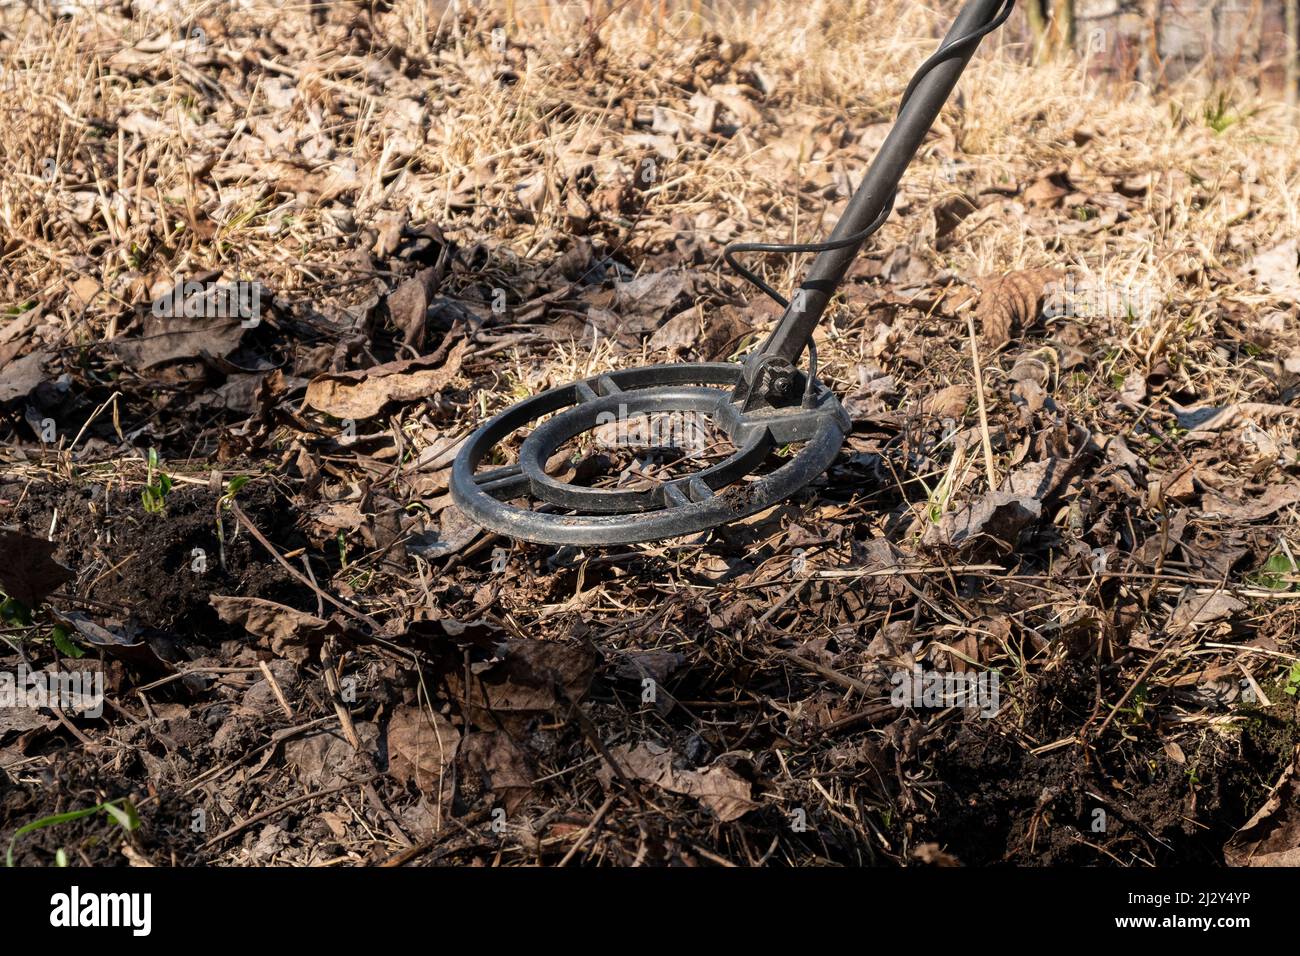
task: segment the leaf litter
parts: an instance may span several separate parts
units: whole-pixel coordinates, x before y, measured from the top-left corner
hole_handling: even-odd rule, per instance
[[[1272,105],[1225,132],[1205,128],[1193,86],[1125,99],[1085,91],[1069,64],[1022,65],[1011,52],[983,51],[902,187],[895,216],[859,259],[816,340],[823,375],[847,401],[855,428],[828,476],[791,502],[700,537],[611,550],[525,547],[481,532],[449,505],[447,469],[471,427],[522,397],[600,371],[658,361],[732,359],[760,340],[777,316],[717,267],[722,245],[739,237],[815,239],[834,219],[881,138],[915,52],[897,36],[935,36],[937,13],[883,4],[837,32],[815,64],[789,44],[813,14],[802,4],[773,3],[761,38],[732,17],[657,45],[636,10],[592,22],[556,7],[549,24],[460,6],[426,28],[403,4],[200,15],[204,44],[176,39],[167,10],[102,11],[0,32],[5,115],[19,116],[0,182],[13,237],[0,246],[0,584],[7,665],[99,669],[109,704],[102,717],[0,707],[0,840],[37,817],[130,798],[142,825],[107,838],[93,816],[24,836],[18,859],[47,864],[61,847],[78,863],[837,864],[1263,864],[1293,860],[1297,699],[1297,260],[1280,183],[1300,174],[1291,132],[1254,136]],[[260,288],[256,317],[159,315],[179,281]],[[997,706],[955,707],[942,696],[966,677],[998,682]],[[614,457],[581,450],[555,465],[586,481]],[[984,336],[977,379],[963,319],[971,309]],[[788,287],[796,274],[765,262],[769,280]],[[81,86],[91,50],[98,83]]]

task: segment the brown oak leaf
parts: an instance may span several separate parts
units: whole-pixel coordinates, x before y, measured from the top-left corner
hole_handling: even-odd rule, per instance
[[[52,555],[57,546],[54,542],[43,540],[14,530],[0,529],[0,590],[33,611],[49,594],[76,576],[71,570],[53,560]]]
[[[980,293],[976,312],[985,342],[995,348],[1009,341],[1012,329],[1017,326],[1024,327],[1032,323],[1037,316],[1047,285],[1062,278],[1061,270],[1044,268],[1014,271],[998,276],[986,277],[979,282]]]

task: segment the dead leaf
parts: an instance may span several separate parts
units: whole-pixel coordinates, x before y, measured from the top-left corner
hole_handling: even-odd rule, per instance
[[[507,733],[499,731],[488,733],[474,733],[466,736],[461,749],[467,770],[478,775],[486,788],[494,794],[509,816],[513,816],[532,792],[534,776],[526,754]]]
[[[342,501],[324,501],[310,508],[310,515],[313,521],[330,536],[341,530],[348,532],[355,531],[366,523],[366,519],[358,502]]]
[[[1158,476],[1154,473],[1148,473],[1149,484],[1158,480],[1161,494],[1164,498],[1182,503],[1189,501],[1196,495],[1196,480],[1195,467],[1188,465],[1171,474],[1163,474]]]
[[[925,397],[918,405],[918,412],[924,419],[955,420],[961,419],[972,394],[969,386],[953,384],[945,387]]]
[[[91,303],[101,290],[103,286],[92,276],[86,275],[79,278],[71,284],[70,290],[71,294],[71,304],[78,309],[84,309]]]
[[[122,338],[113,340],[110,344],[113,353],[127,365],[136,369],[147,369],[170,362],[188,360],[204,356],[223,358],[235,350],[239,345],[245,330],[239,318],[223,319],[176,317],[156,317],[151,314],[147,317],[143,334],[138,338]]]
[[[396,251],[400,243],[408,218],[405,212],[389,212],[377,217],[374,223],[376,237],[371,250],[375,257],[381,259],[388,257]]]
[[[674,353],[684,353],[693,348],[701,333],[701,319],[696,310],[685,310],[666,322],[649,338],[648,347],[651,351],[665,350]]]
[[[707,321],[703,321],[699,308],[689,308],[672,317],[654,332],[646,345],[651,351],[663,349],[676,354],[685,354],[693,351],[700,359],[721,360],[726,358],[731,350],[752,328],[747,311],[731,306],[710,311]]]
[[[498,729],[503,717],[548,713],[570,701],[576,702],[586,695],[594,673],[595,661],[592,652],[582,645],[550,641],[513,639],[500,644],[497,659],[472,666],[469,693],[465,694],[463,674],[458,671],[449,672],[448,681],[454,696],[464,703],[468,717],[476,724],[488,730]]]
[[[666,791],[695,798],[714,813],[722,823],[735,820],[759,806],[752,798],[751,783],[720,761],[704,771],[674,768],[674,753],[666,747],[650,741],[634,745],[622,745],[611,748],[610,756],[628,777],[648,782]],[[598,774],[607,784],[612,781],[613,771],[605,765]]]
[[[24,733],[34,730],[54,726],[57,722],[54,718],[42,716],[38,708],[23,706],[21,707],[0,707],[0,740],[8,733]]]
[[[1017,468],[1009,475],[1004,484],[1006,489],[1014,494],[1024,496],[1042,501],[1056,492],[1069,476],[1074,464],[1067,458],[1049,457],[1041,461],[1028,463]]]
[[[1256,521],[1268,517],[1283,508],[1300,502],[1300,483],[1292,483],[1268,485],[1261,493],[1249,497],[1243,501],[1235,501],[1213,492],[1207,492],[1202,497],[1202,510],[1206,516],[1213,515],[1232,521]]]
[[[452,505],[442,509],[438,514],[439,529],[429,528],[410,537],[406,543],[407,552],[429,560],[446,556],[459,551],[471,542],[482,531],[482,527],[470,520],[458,507]]]
[[[762,123],[762,115],[758,108],[744,95],[744,88],[735,84],[715,85],[710,88],[709,94],[731,112],[739,125],[751,127]]]
[[[996,348],[1009,341],[1012,329],[1017,326],[1026,327],[1036,319],[1047,286],[1061,277],[1061,270],[1045,268],[1009,272],[1001,276],[985,278],[980,281],[980,296],[976,308],[976,314],[985,342]]]
[[[1188,430],[1185,440],[1207,440],[1223,429],[1233,427],[1243,422],[1267,421],[1275,418],[1300,416],[1300,408],[1285,405],[1253,402],[1244,402],[1221,406],[1186,407],[1178,404],[1170,399],[1165,399],[1173,410],[1179,426]]]
[[[456,376],[469,345],[468,340],[461,339],[445,356],[436,354],[415,359],[390,362],[360,371],[322,374],[308,384],[305,401],[308,406],[340,419],[360,420],[375,416],[388,402],[407,402],[432,396],[451,382]]]
[[[944,545],[959,547],[971,544],[980,537],[989,537],[1009,547],[1014,547],[1022,531],[1038,520],[1041,514],[1041,502],[1035,498],[1006,491],[994,491],[986,494],[977,501],[963,506],[954,512],[944,515],[938,524],[932,525],[924,534],[924,542],[929,545]]]
[[[1043,170],[1023,192],[1023,198],[1027,203],[1048,206],[1056,206],[1066,196],[1075,190],[1064,167]]]
[[[617,283],[614,288],[614,309],[623,320],[634,314],[651,320],[654,324],[690,305],[693,299],[696,284],[694,275],[680,270],[665,270],[639,276],[629,281]]]
[[[680,653],[662,650],[648,650],[644,651],[628,651],[621,655],[621,659],[614,672],[620,678],[630,680],[639,681],[649,677],[660,685],[685,662],[685,656]]]
[[[209,601],[224,622],[242,626],[251,634],[268,642],[273,653],[300,665],[310,658],[312,648],[327,634],[337,631],[337,626],[314,615],[261,598],[214,595],[209,596]]]
[[[1132,405],[1142,402],[1147,396],[1147,385],[1146,376],[1142,371],[1134,370],[1125,376],[1120,391],[1121,398]]]
[[[1197,624],[1209,624],[1229,619],[1234,613],[1245,608],[1247,604],[1228,593],[1223,591],[1213,592],[1207,595],[1189,591],[1183,597],[1170,616],[1169,625],[1171,629],[1187,627]]]
[[[718,101],[700,92],[696,92],[692,96],[690,104],[693,109],[692,128],[698,133],[707,134],[712,132],[715,124],[719,105]]]
[[[37,538],[15,530],[0,529],[0,586],[7,595],[31,610],[35,610],[51,592],[75,578],[76,573],[51,558],[57,546],[54,542]]]
[[[418,706],[401,705],[395,709],[388,725],[387,736],[390,771],[400,782],[413,783],[424,793],[439,793],[445,775],[455,758],[460,742],[460,734],[443,715]]]
[[[145,646],[144,639],[138,636],[133,639],[96,623],[80,612],[72,611],[61,612],[51,610],[51,616],[65,627],[76,631],[81,639],[90,644],[106,648],[136,648]]]
[[[11,363],[15,357],[26,345],[33,327],[42,314],[42,309],[38,306],[27,310],[16,317],[12,317],[0,325],[0,369],[5,371],[5,382],[13,373]],[[0,382],[0,392],[4,391],[4,382]]]
[[[48,378],[44,368],[51,356],[46,351],[36,351],[4,365],[3,376],[0,380],[0,403],[25,398]]]
[[[978,208],[973,200],[965,194],[957,194],[946,199],[934,207],[933,214],[935,225],[935,249],[942,252],[952,245],[955,238],[953,234],[957,227]]]
[[[284,755],[286,763],[295,770],[300,781],[308,788],[318,790],[337,786],[349,779],[355,779],[365,775],[370,770],[363,755],[376,751],[378,732],[374,723],[359,721],[353,725],[364,748],[359,755],[339,728],[326,729],[284,742]]]
[[[387,298],[386,302],[391,320],[396,328],[402,331],[404,344],[418,352],[423,349],[429,300],[435,289],[436,270],[431,267],[422,270],[414,276],[403,281]]]
[[[1300,240],[1292,238],[1255,256],[1249,264],[1249,269],[1268,289],[1276,294],[1292,298],[1300,297]]]
[[[1300,746],[1293,753],[1291,763],[1284,771],[1267,800],[1257,813],[1229,839],[1224,848],[1225,862],[1230,866],[1300,866]]]

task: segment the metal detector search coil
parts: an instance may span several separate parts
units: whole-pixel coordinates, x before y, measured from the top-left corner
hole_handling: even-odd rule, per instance
[[[901,99],[897,120],[827,241],[801,244],[735,243],[724,252],[731,267],[784,307],[784,315],[765,343],[742,363],[690,363],[654,365],[605,373],[535,395],[494,416],[468,438],[453,464],[451,491],[455,502],[475,523],[514,538],[551,545],[614,545],[655,540],[703,531],[763,510],[787,498],[822,474],[838,454],[851,423],[835,395],[816,378],[816,353],[811,334],[862,245],[888,219],[901,178],[981,40],[1009,18],[1015,0],[969,0],[938,50],[920,66]],[[560,481],[545,473],[546,462],[566,442],[592,430],[609,418],[677,412],[704,414],[736,449],[730,456],[693,474],[646,489],[599,489]],[[741,253],[793,254],[818,253],[791,302],[734,258]],[[478,471],[500,442],[549,415],[525,437],[515,464]],[[756,475],[774,450],[790,445],[802,447],[772,471]],[[807,352],[807,370],[797,366]]]

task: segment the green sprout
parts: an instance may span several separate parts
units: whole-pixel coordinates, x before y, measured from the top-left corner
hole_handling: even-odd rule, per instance
[[[217,499],[215,523],[219,547],[219,559],[221,566],[225,568],[225,543],[224,526],[222,518],[223,512],[229,509],[240,489],[250,480],[250,476],[237,476],[227,481],[224,493]]]
[[[1290,696],[1295,697],[1300,691],[1300,661],[1296,661],[1291,667],[1285,679],[1285,683],[1283,687],[1283,692]]]
[[[1240,120],[1240,115],[1233,115],[1226,91],[1220,91],[1215,99],[1206,103],[1203,110],[1204,119],[1207,125],[1214,130],[1216,134],[1221,134]]]
[[[1270,556],[1264,564],[1251,578],[1252,583],[1262,588],[1273,591],[1287,591],[1292,589],[1297,585],[1288,578],[1298,572],[1295,562],[1286,554],[1281,551]]]
[[[56,648],[65,656],[76,659],[84,656],[85,651],[73,642],[70,635],[66,629],[60,625],[55,625],[51,631],[51,639]]]
[[[1140,683],[1130,698],[1130,705],[1120,709],[1120,713],[1127,715],[1129,726],[1135,726],[1143,722],[1145,718],[1150,695],[1149,689],[1145,683]]]
[[[0,603],[0,622],[19,627],[30,627],[33,623],[31,611],[22,602],[6,595],[0,595],[3,599]]]
[[[22,836],[40,829],[84,818],[102,812],[109,816],[126,831],[132,831],[139,827],[139,818],[134,808],[128,800],[121,798],[79,810],[70,811],[41,818],[19,828],[11,839],[6,855],[6,867],[10,868],[14,867],[14,852],[17,842]],[[67,866],[66,854],[61,850],[56,855],[56,866]]]
[[[166,497],[173,485],[172,479],[160,470],[157,449],[150,448],[147,457],[147,475],[146,484],[141,496],[145,513],[156,514],[165,510]]]

